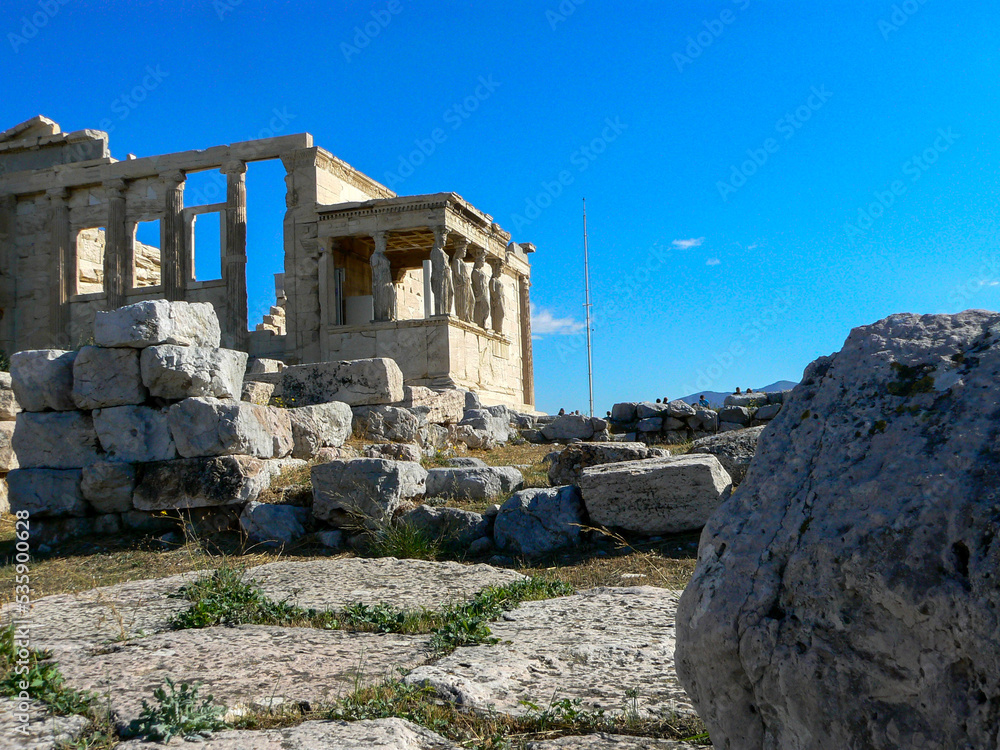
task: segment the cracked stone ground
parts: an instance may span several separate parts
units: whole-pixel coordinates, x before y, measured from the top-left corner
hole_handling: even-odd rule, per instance
[[[171,617],[191,604],[174,594],[199,574],[187,574],[38,599],[31,611],[33,647],[51,649],[69,686],[103,695],[120,726],[129,723],[166,679],[203,683],[202,692],[230,707],[266,708],[285,704],[323,706],[347,695],[358,686],[406,673],[408,683],[429,686],[442,698],[471,709],[523,716],[526,701],[543,707],[561,699],[580,699],[583,708],[614,714],[629,708],[649,717],[694,713],[673,669],[674,621],[679,592],[651,587],[589,589],[570,596],[524,603],[490,626],[499,644],[459,648],[447,656],[438,656],[429,648],[430,636],[250,625],[175,631],[168,628]],[[387,559],[342,559],[269,563],[248,571],[270,598],[317,609],[340,609],[354,602],[390,604],[404,610],[434,609],[466,601],[483,588],[522,579],[518,573],[488,566]],[[199,746],[206,750],[246,748],[457,748],[439,735],[400,719],[357,722],[309,721],[283,729],[221,731]],[[20,736],[10,745],[11,706],[5,704],[0,747],[49,748],[83,730],[72,717],[55,720],[35,710],[29,745]],[[531,743],[535,750],[562,748],[676,750],[692,746],[665,740],[593,735]],[[155,743],[130,741],[119,748],[155,747]],[[4,607],[0,618],[10,619],[11,611]]]

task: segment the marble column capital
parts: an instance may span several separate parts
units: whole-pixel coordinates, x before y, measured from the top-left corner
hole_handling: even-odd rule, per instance
[[[240,175],[245,174],[247,170],[247,166],[245,162],[238,160],[233,160],[223,164],[219,171],[226,175]]]

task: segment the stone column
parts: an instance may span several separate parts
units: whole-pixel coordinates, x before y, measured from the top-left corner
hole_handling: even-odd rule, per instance
[[[104,261],[104,288],[107,299],[107,310],[113,310],[123,306],[126,300],[125,293],[128,284],[125,278],[127,264],[126,260],[130,246],[126,224],[126,213],[125,184],[123,180],[117,179],[105,183],[108,205],[108,216],[106,229]]]
[[[184,201],[185,176],[183,172],[175,171],[162,176],[165,190],[165,210],[161,225],[161,283],[166,300],[183,300],[189,271],[188,253],[185,224],[183,215]]]
[[[454,291],[455,315],[464,322],[472,322],[474,302],[472,291],[471,278],[469,274],[468,267],[464,260],[467,254],[469,242],[465,237],[458,237],[455,241],[455,249],[453,253],[451,262]]]
[[[524,403],[533,406],[535,401],[533,374],[533,354],[531,332],[530,291],[530,278],[526,275],[519,275],[519,293],[520,307],[519,311],[521,340],[522,381]]]
[[[225,164],[221,170],[227,177],[226,240],[226,252],[222,268],[222,274],[226,289],[226,314],[222,330],[230,335],[232,348],[246,351],[248,347],[248,321],[246,267],[246,230],[247,224],[246,201],[246,163],[237,160]]]
[[[473,317],[475,324],[485,329],[487,326],[490,313],[490,302],[487,276],[484,269],[486,252],[484,248],[477,248],[474,253],[474,266],[472,274],[472,287],[474,299]]]
[[[433,227],[434,241],[430,256],[432,269],[431,280],[435,303],[434,315],[447,315],[451,313],[454,289],[447,255],[443,249],[447,239],[448,231],[444,226]]]
[[[0,349],[9,353],[16,350],[13,308],[15,304],[18,261],[14,248],[16,208],[17,200],[13,194],[0,195]]]
[[[396,319],[396,296],[392,276],[390,263],[386,255],[387,243],[387,232],[378,230],[374,235],[375,248],[370,260],[372,271],[372,287],[374,318],[374,322],[381,322],[392,321]]]
[[[502,278],[503,261],[499,259],[491,259],[490,263],[492,271],[492,276],[489,282],[491,322],[492,329],[498,334],[502,335],[505,316],[505,290]]]
[[[46,191],[50,202],[51,274],[50,330],[53,345],[59,347],[68,347],[70,318],[69,301],[73,293],[73,276],[76,266],[75,261],[72,257],[69,216],[69,210],[66,200],[68,192],[65,188],[54,188]]]

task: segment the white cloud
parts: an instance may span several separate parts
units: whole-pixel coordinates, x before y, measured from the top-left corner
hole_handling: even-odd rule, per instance
[[[537,338],[536,335],[569,335],[577,333],[585,329],[585,324],[572,318],[556,318],[550,311],[531,303],[531,323],[533,338]]]
[[[1000,286],[1000,281],[989,279],[983,279],[978,282],[978,285],[980,288],[985,287],[993,287]]]
[[[721,260],[717,258],[710,258],[706,261],[706,265],[711,266],[716,266],[721,264]]]
[[[682,249],[684,250],[699,247],[703,244],[705,237],[700,238],[682,239],[676,239],[672,241],[672,245],[677,249]]]

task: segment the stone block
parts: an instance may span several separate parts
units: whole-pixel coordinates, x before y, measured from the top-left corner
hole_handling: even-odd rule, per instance
[[[16,418],[16,414],[21,410],[13,390],[12,379],[10,373],[0,371],[0,421],[6,421],[13,422]]]
[[[426,486],[426,496],[431,497],[476,500],[489,499],[521,489],[524,484],[523,476],[519,470],[513,467],[488,467],[477,467],[434,468],[428,471]]]
[[[531,557],[578,544],[581,536],[581,526],[586,519],[580,494],[576,486],[525,489],[512,495],[501,507],[494,522],[494,540],[497,548],[515,554]]]
[[[671,454],[665,449],[653,448],[638,442],[598,442],[594,443],[580,443],[569,446],[556,454],[547,472],[551,486],[578,485],[581,474],[584,468],[610,463],[618,463],[656,457],[667,457]]]
[[[275,457],[275,437],[284,445],[285,440],[275,432],[282,429],[269,408],[236,401],[224,401],[212,398],[189,398],[170,407],[168,411],[168,423],[179,455],[186,458],[228,455],[248,455],[264,459]],[[291,448],[290,424],[287,447]]]
[[[352,406],[390,404],[403,400],[403,380],[401,371],[393,360],[385,358],[374,358],[336,362],[324,362],[286,367],[281,374],[282,396],[290,406],[304,406],[335,401],[342,401]]]
[[[148,393],[142,381],[139,364],[139,352],[133,349],[105,348],[86,346],[79,350],[73,364],[73,399],[78,409],[88,410],[125,405],[141,404],[147,399]]]
[[[677,533],[699,530],[728,495],[732,485],[731,479],[717,459],[710,455],[683,455],[675,457],[650,459],[602,465],[584,469],[580,479],[580,490],[591,522],[647,535]]]
[[[354,407],[354,414],[357,431],[369,440],[404,443],[418,443],[420,432],[420,418],[408,409],[391,406],[375,406],[373,407]]]
[[[666,404],[666,411],[668,416],[681,419],[695,415],[696,411],[695,407],[681,400],[675,400]]]
[[[141,369],[143,382],[153,397],[176,400],[192,397],[211,397],[227,399],[241,399],[247,353],[234,350],[192,346],[158,345],[143,349],[141,356]]]
[[[314,498],[313,513],[316,518],[338,524],[360,520],[370,526],[377,526],[388,520],[403,501],[422,497],[425,492],[427,471],[418,464],[410,462],[363,458],[346,461],[334,461],[314,466],[311,471]]]
[[[133,510],[132,499],[136,483],[136,467],[131,464],[114,461],[98,461],[83,468],[81,479],[81,491],[84,498],[98,513],[122,513]]]
[[[290,420],[293,442],[292,455],[297,458],[309,459],[315,456],[321,448],[328,447],[338,448],[351,436],[353,417],[352,408],[343,402],[330,402],[285,410]]]
[[[642,402],[636,405],[636,413],[637,419],[642,420],[652,418],[663,417],[667,415],[667,405],[662,403]]]
[[[141,462],[170,460],[179,457],[170,431],[166,409],[143,406],[120,406],[96,410],[93,414],[94,427],[100,444],[109,460],[123,462]]]
[[[764,427],[760,426],[751,428],[734,430],[728,430],[724,433],[696,440],[693,444],[689,454],[710,454],[716,457],[733,480],[738,483],[743,480],[755,455],[759,439]]]
[[[629,423],[637,420],[637,410],[638,404],[635,402],[624,402],[613,405],[611,419],[616,422]]]
[[[549,441],[565,441],[574,439],[587,440],[592,438],[595,431],[593,422],[589,417],[580,415],[568,415],[558,417],[541,428],[542,435]]]
[[[44,350],[28,350],[17,352],[11,356],[10,369],[12,388],[18,403],[23,411],[38,412],[47,410],[68,411],[77,409],[73,396],[73,365],[78,352],[49,349]]]
[[[241,505],[257,499],[260,493],[270,485],[271,474],[264,460],[244,455],[228,455],[208,458],[187,458],[144,464],[139,469],[133,501],[136,510],[149,511]]]
[[[466,547],[475,540],[483,537],[488,533],[489,523],[481,514],[456,508],[420,506],[401,516],[399,520],[430,538],[459,546]]]
[[[777,416],[783,406],[779,403],[774,403],[759,407],[753,416],[753,419],[763,421],[769,421]]]
[[[240,400],[250,403],[264,406],[269,404],[274,393],[275,389],[275,384],[256,381],[244,381],[242,388]]]
[[[466,396],[468,392],[456,389],[448,389],[437,391],[425,387],[415,386],[404,386],[404,397],[400,405],[406,408],[421,407],[427,407],[426,419],[429,423],[440,424],[457,424],[463,420],[466,407]]]
[[[732,394],[724,398],[724,406],[730,406],[750,408],[754,408],[769,403],[769,398],[767,393],[761,392],[754,393]]]
[[[719,410],[718,415],[720,423],[726,422],[738,424],[744,426],[748,426],[751,418],[751,410],[744,406],[733,405],[725,406]]]
[[[15,428],[15,422],[0,422],[0,474],[20,467],[17,458],[13,445],[13,436]]]
[[[305,535],[305,526],[309,521],[310,509],[285,505],[263,504],[252,500],[244,508],[239,519],[240,527],[251,543],[269,546],[285,546],[290,545]]]
[[[112,311],[96,313],[94,324],[95,344],[104,347],[126,347],[141,348],[162,344],[203,347],[219,347],[221,338],[219,322],[213,306],[209,303],[193,303],[181,301],[149,300],[125,306]]]
[[[278,373],[285,367],[284,363],[280,360],[264,358],[252,357],[247,361],[246,374],[251,375]]]
[[[645,433],[652,433],[659,432],[663,429],[664,421],[662,417],[649,417],[640,420],[637,425],[637,431]]]
[[[79,412],[24,412],[18,414],[12,442],[20,468],[77,469],[98,460],[98,442],[91,415]]]
[[[87,515],[89,508],[81,490],[81,469],[62,470],[56,469],[16,469],[7,475],[11,512],[28,511],[32,517],[51,517],[70,516],[81,517]]]
[[[379,444],[366,445],[363,450],[362,457],[371,458],[381,458],[393,460],[419,462],[422,457],[421,449],[417,445],[404,443],[383,443]]]

